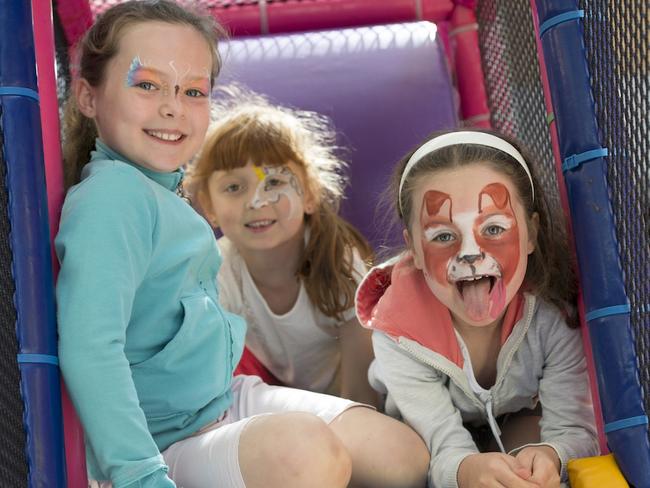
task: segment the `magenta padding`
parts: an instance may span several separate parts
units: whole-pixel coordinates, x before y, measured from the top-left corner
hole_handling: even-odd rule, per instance
[[[60,131],[59,117],[54,60],[55,59],[54,36],[52,22],[52,11],[50,2],[37,2],[32,3],[35,47],[36,52],[40,114],[41,114],[43,147],[46,172],[46,179],[48,194],[48,204],[50,231],[51,242],[58,231],[58,222],[63,199],[63,178],[61,148],[59,135]],[[53,264],[56,268],[56,259],[53,251]]]
[[[58,230],[59,218],[64,196],[59,116],[54,62],[55,58],[54,37],[52,21],[52,6],[50,2],[32,1],[32,9],[37,73],[38,77],[39,104],[42,123],[43,154],[45,167],[52,263],[52,269],[55,277],[58,271],[58,262],[55,255],[53,241]],[[87,486],[85,455],[82,430],[78,418],[62,384],[61,387],[64,428],[64,439],[66,450],[67,483],[70,488],[83,487]]]
[[[202,4],[210,7],[210,11],[235,36],[284,33],[391,23],[422,20],[437,22],[448,18],[454,7],[454,2],[447,0],[327,0],[251,2],[216,2],[212,0],[202,0]]]
[[[454,59],[458,89],[461,102],[461,112],[464,126],[468,127],[491,128],[490,116],[478,40],[478,26],[473,7],[457,5],[452,15],[451,20],[452,29],[450,35],[454,43]]]
[[[342,208],[343,214],[369,238],[376,249],[382,244],[393,245],[401,242],[401,234],[397,229],[389,230],[384,222],[385,212],[376,213],[378,199],[387,187],[389,175],[399,159],[434,130],[450,128],[457,126],[457,108],[443,47],[437,35],[436,26],[428,22],[411,23],[231,40],[223,46],[224,64],[220,83],[237,80],[257,92],[265,93],[275,102],[322,113],[332,118],[338,132],[339,145],[348,148],[350,186]]]
[[[93,22],[93,16],[89,2],[89,0],[66,0],[56,2],[56,8],[69,46],[74,46],[80,39]]]

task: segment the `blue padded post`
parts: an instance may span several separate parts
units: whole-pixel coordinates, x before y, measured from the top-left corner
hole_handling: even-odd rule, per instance
[[[626,294],[620,264],[606,177],[606,151],[601,146],[591,90],[589,73],[584,51],[581,17],[575,1],[559,0],[535,0],[540,24],[545,26],[541,39],[559,138],[560,152],[564,162],[564,179],[567,187],[578,258],[580,279],[583,292],[608,444],[626,478],[637,488],[650,488],[650,446],[634,343],[630,325],[629,304]]]
[[[45,179],[37,88],[36,71],[30,2],[23,0],[0,0],[0,98],[3,158],[7,169],[6,184],[9,200],[8,216],[11,228],[10,241],[15,289],[14,302],[17,316],[16,331],[19,349],[17,360],[20,367],[21,387],[24,404],[24,419],[27,441],[28,482],[30,487],[57,488],[66,486],[59,371],[56,358],[57,350],[55,312]]]

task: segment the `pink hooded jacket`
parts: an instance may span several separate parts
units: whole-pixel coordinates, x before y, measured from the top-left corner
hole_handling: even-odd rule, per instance
[[[359,286],[356,296],[357,315],[360,322],[365,327],[381,331],[394,338],[403,337],[413,340],[433,351],[441,354],[463,369],[463,357],[453,327],[449,310],[433,295],[424,279],[422,272],[416,268],[411,254],[403,254],[370,271]],[[501,345],[506,341],[517,321],[521,318],[523,311],[523,298],[520,292],[514,297],[505,314],[501,334]]]

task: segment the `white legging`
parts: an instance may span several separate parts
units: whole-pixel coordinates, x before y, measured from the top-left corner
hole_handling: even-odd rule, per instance
[[[274,413],[295,412],[304,412],[314,414],[328,424],[347,409],[360,404],[342,398],[290,388],[266,385],[256,376],[239,375],[234,378],[232,383],[233,403],[220,420],[206,426],[194,435],[173,444],[162,453],[169,468],[169,475],[175,482],[178,488],[245,488],[239,465],[238,455],[239,439],[244,428],[253,418]],[[91,488],[111,488],[111,483],[91,481]]]

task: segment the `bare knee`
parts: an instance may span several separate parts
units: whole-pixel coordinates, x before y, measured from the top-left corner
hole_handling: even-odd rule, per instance
[[[395,421],[387,430],[387,435],[391,438],[389,450],[392,454],[391,458],[386,460],[386,467],[389,472],[386,476],[387,486],[403,488],[422,488],[426,486],[430,460],[430,454],[422,438],[409,427],[403,423]]]
[[[291,465],[295,472],[303,470],[313,475],[308,486],[339,487],[346,487],[351,475],[351,459],[344,445],[323,420],[313,415],[304,413],[288,414],[292,428],[288,431],[287,442],[283,447],[282,456],[287,460],[292,459]],[[299,486],[307,486],[305,483]]]
[[[407,488],[421,488],[427,485],[427,477],[429,469],[430,459],[430,454],[428,449],[422,438],[409,427],[401,423],[395,436],[395,440],[401,448],[399,453],[395,462],[395,470],[398,474],[398,479],[401,479],[400,487]]]
[[[430,454],[425,444],[418,434],[405,424],[371,410],[362,408],[353,408],[340,415],[331,425],[333,430],[341,439],[351,456],[353,463],[353,486],[380,488],[425,488],[430,458]]]
[[[239,454],[240,468],[247,488],[270,487],[276,486],[285,488],[309,486],[326,488],[347,486],[351,473],[351,459],[344,445],[322,420],[313,415],[304,413],[287,413],[260,417],[252,421],[243,432],[240,441]]]

